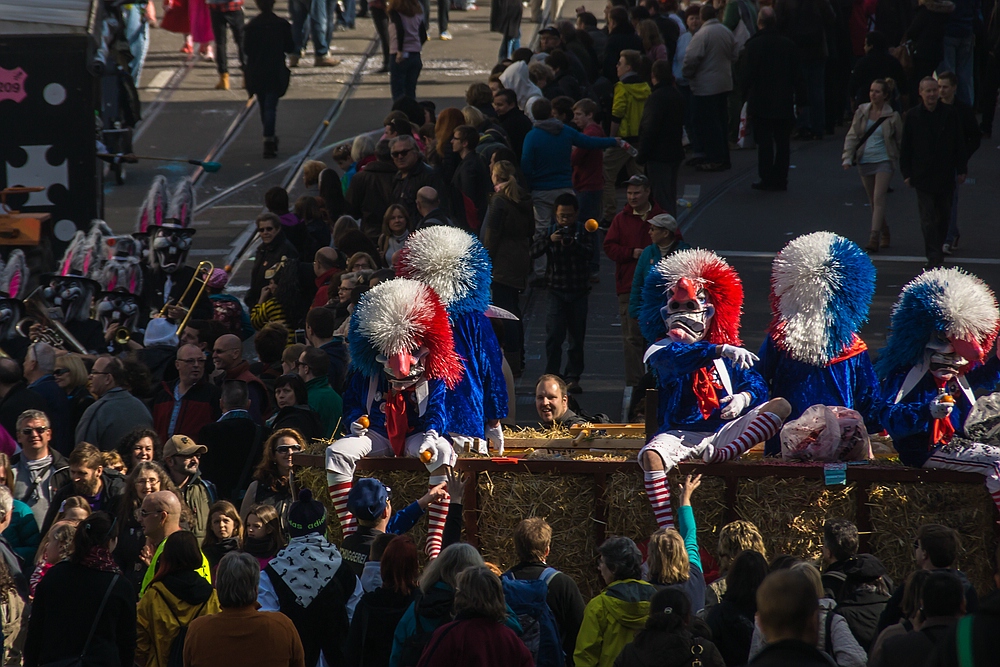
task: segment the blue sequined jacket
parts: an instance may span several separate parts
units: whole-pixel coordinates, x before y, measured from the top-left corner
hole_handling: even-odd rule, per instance
[[[452,390],[447,392],[446,399],[449,432],[470,437],[484,438],[485,422],[505,418],[508,413],[508,400],[506,383],[502,370],[502,351],[488,318],[480,311],[449,316],[453,331],[456,352],[463,361],[466,370],[457,386]]]
[[[867,351],[826,366],[817,366],[793,359],[784,351],[778,348],[772,337],[768,334],[758,353],[760,360],[755,367],[769,387],[771,398],[782,397],[790,403],[792,411],[786,422],[798,418],[808,407],[818,404],[847,407],[861,413],[869,434],[875,434],[882,430],[879,420],[881,396],[880,386]],[[766,443],[765,454],[769,456],[780,454],[780,439],[776,436]]]
[[[389,388],[386,376],[381,374],[375,380],[374,393],[371,393],[373,379],[353,370],[348,377],[347,388],[344,395],[344,412],[343,431],[348,432],[351,424],[363,415],[368,415],[370,424],[368,429],[388,438],[385,422],[385,395]],[[442,380],[432,379],[426,381],[427,395],[426,405],[422,415],[418,406],[416,390],[407,392],[407,414],[410,433],[434,430],[440,435],[446,432],[447,424],[445,404],[446,386]]]
[[[700,342],[691,344],[670,342],[662,349],[652,354],[647,360],[657,379],[657,387],[659,391],[659,434],[671,430],[687,430],[701,432],[716,432],[727,422],[720,418],[720,409],[715,409],[706,420],[700,412],[692,386],[692,374],[700,368],[713,366],[714,360],[719,359],[718,346],[707,342]],[[767,389],[761,376],[753,369],[743,370],[734,365],[729,359],[722,359],[731,379],[734,394],[746,391],[752,396],[749,409],[765,402],[767,395]],[[717,395],[720,400],[727,395],[726,389],[717,389]],[[718,385],[722,384],[713,368],[713,377]]]
[[[932,375],[928,373],[896,404],[895,399],[909,371],[910,367],[900,367],[891,372],[883,382],[881,421],[892,438],[894,446],[904,464],[920,468],[938,447],[930,447],[930,435],[933,423],[929,410],[929,405],[939,392]],[[991,355],[987,362],[976,367],[964,376],[973,392],[979,390],[990,392],[995,391],[1000,381],[1000,360]],[[963,432],[965,422],[973,406],[962,390],[951,392],[955,400],[955,406],[950,416],[950,420],[957,434]]]

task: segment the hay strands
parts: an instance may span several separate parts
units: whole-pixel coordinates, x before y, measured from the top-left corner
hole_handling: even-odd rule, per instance
[[[528,438],[511,438],[505,439],[505,448],[509,451],[534,449],[581,450],[599,449],[604,450],[636,450],[641,449],[641,442],[631,438],[578,438],[548,438],[544,439]]]

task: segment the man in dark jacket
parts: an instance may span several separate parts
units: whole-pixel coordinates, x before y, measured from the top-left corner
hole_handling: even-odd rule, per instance
[[[60,509],[62,502],[71,496],[83,496],[88,502],[93,512],[104,511],[116,517],[126,488],[125,477],[117,471],[104,467],[100,449],[84,441],[75,447],[68,458],[71,479],[63,484],[52,498],[40,531],[43,536],[47,533]]]
[[[456,128],[451,139],[452,150],[460,156],[461,160],[455,172],[452,183],[457,190],[457,195],[466,197],[471,200],[476,210],[476,230],[485,218],[489,195],[493,190],[493,185],[487,168],[476,152],[479,141],[479,132],[470,125],[461,125]],[[465,216],[459,215],[459,219],[465,220]],[[471,224],[472,220],[465,221]]]
[[[614,83],[618,81],[617,65],[623,50],[634,50],[644,53],[642,41],[629,19],[627,8],[620,6],[613,6],[609,12],[608,17],[608,27],[609,31],[603,57],[601,73],[609,82]]]
[[[577,584],[572,577],[549,566],[546,562],[551,550],[552,529],[544,519],[535,517],[521,521],[515,529],[513,537],[515,550],[519,562],[509,570],[509,574],[520,580],[545,580],[548,586],[547,603],[557,623],[564,653],[568,656],[573,654],[579,629],[583,619],[585,604]]]
[[[497,121],[508,136],[512,149],[520,162],[522,154],[524,138],[533,128],[531,120],[519,109],[516,92],[509,89],[501,89],[494,94],[493,101],[493,107],[497,114]]]
[[[245,80],[248,94],[257,96],[263,128],[264,145],[263,158],[273,158],[277,156],[278,139],[275,133],[276,111],[279,100],[287,90],[291,75],[285,63],[285,53],[298,55],[293,38],[291,24],[285,19],[276,15],[273,11],[275,0],[256,0],[261,12],[244,27],[243,49],[245,56]]]
[[[346,344],[343,338],[334,338],[333,333],[335,329],[336,315],[332,309],[322,308],[313,308],[307,314],[305,326],[306,342],[310,345],[326,352],[330,360],[330,365],[327,372],[330,385],[338,394],[343,394],[348,364],[348,353]]]
[[[937,77],[940,89],[940,103],[951,106],[956,110],[965,143],[967,162],[980,147],[982,135],[974,109],[957,97],[959,82],[958,77],[954,72],[938,72]],[[949,220],[949,227],[942,250],[944,254],[950,255],[957,248],[960,234],[957,222],[959,187],[955,187],[953,199]]]
[[[865,38],[865,54],[855,65],[849,80],[849,93],[854,106],[868,101],[870,85],[874,80],[892,78],[895,82],[897,91],[908,91],[904,69],[900,61],[889,53],[887,40],[880,32],[874,31],[868,33]]]
[[[684,111],[683,99],[675,84],[670,61],[657,61],[653,63],[651,75],[652,91],[645,103],[640,124],[637,162],[644,165],[649,178],[653,199],[665,211],[676,217],[676,198],[678,170],[684,156],[684,151],[682,143]]]
[[[416,199],[418,190],[426,186],[432,187],[443,196],[447,191],[447,187],[438,173],[425,163],[413,137],[408,135],[400,135],[391,140],[390,145],[392,159],[398,170],[393,179],[393,187],[390,200],[405,207],[411,220],[418,219]],[[451,210],[446,200],[442,207]]]
[[[908,667],[912,665],[925,664],[928,656],[934,654],[936,648],[943,643],[959,618],[965,614],[962,582],[953,574],[945,572],[935,572],[928,577],[921,589],[920,604],[922,622],[919,631],[910,632],[889,638],[884,642],[881,664],[885,667]]]
[[[60,453],[50,448],[51,432],[50,423],[46,414],[42,410],[30,409],[23,412],[16,422],[16,437],[22,451],[12,457],[13,470],[15,481],[12,491],[15,498],[27,504],[31,508],[38,527],[42,526],[52,500],[63,486],[71,481],[68,461]]]
[[[419,218],[414,226],[414,231],[437,225],[450,226],[456,226],[446,211],[442,209],[439,191],[432,187],[427,186],[419,189],[416,194],[416,207]]]
[[[165,441],[175,434],[194,436],[206,425],[218,419],[220,415],[219,404],[219,389],[205,379],[205,354],[197,346],[188,344],[180,347],[175,363],[178,373],[178,379],[172,383],[162,383],[154,395],[151,407],[154,426],[161,440]]]
[[[768,645],[749,663],[750,667],[835,667],[836,662],[816,647],[819,635],[818,600],[813,584],[804,574],[786,569],[773,572],[764,579],[757,591],[757,621]]]
[[[827,44],[826,31],[835,23],[835,13],[829,0],[776,0],[774,7],[777,17],[779,30],[795,43],[798,53],[798,61],[807,91],[806,104],[800,104],[800,134],[801,138],[822,139],[826,128],[825,111],[825,71],[830,52]]]
[[[252,471],[262,457],[264,436],[264,427],[255,424],[249,414],[249,397],[246,383],[236,380],[228,380],[223,383],[220,401],[223,413],[217,421],[205,425],[197,435],[196,442],[207,448],[199,462],[200,473],[213,482],[221,499],[229,500],[238,505],[251,479]]]
[[[250,308],[257,304],[262,289],[268,282],[265,278],[266,271],[281,262],[282,258],[299,259],[299,253],[288,239],[282,229],[281,219],[273,213],[263,213],[256,220],[257,232],[260,238],[260,244],[257,249],[251,275],[251,282],[244,299],[245,304]]]
[[[375,149],[376,160],[365,165],[351,180],[345,196],[349,211],[352,216],[361,220],[361,230],[372,242],[377,244],[382,228],[384,214],[390,203],[396,169],[391,156],[388,140],[379,140]]]
[[[927,76],[918,85],[922,103],[907,112],[904,123],[900,156],[900,170],[906,184],[916,190],[921,227],[924,238],[928,269],[941,266],[943,262],[943,247],[948,229],[955,186],[964,182],[967,174],[967,156],[965,142],[957,112],[954,108],[939,101],[940,91],[938,81]]]
[[[261,424],[271,413],[271,399],[270,394],[262,381],[251,373],[249,369],[249,362],[242,358],[242,342],[237,336],[230,334],[225,334],[216,340],[213,348],[212,355],[217,370],[211,379],[215,385],[220,387],[225,380],[241,380],[247,383],[250,399],[250,414],[255,423]]]
[[[14,437],[17,432],[17,422],[20,415],[27,410],[36,410],[44,412],[49,408],[46,402],[39,394],[28,388],[24,379],[21,365],[17,361],[7,358],[0,358],[0,425]]]
[[[794,96],[801,77],[797,50],[792,40],[778,32],[776,16],[773,9],[764,6],[758,14],[757,20],[759,31],[746,42],[747,111],[753,122],[754,139],[758,146],[758,181],[750,184],[755,190],[786,191],[790,157],[790,139],[794,116]]]

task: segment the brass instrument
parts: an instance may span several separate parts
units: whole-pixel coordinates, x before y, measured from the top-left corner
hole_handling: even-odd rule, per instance
[[[202,261],[197,266],[191,279],[176,304],[172,304],[172,300],[167,300],[159,312],[159,317],[165,317],[168,308],[175,305],[186,310],[186,314],[177,327],[176,334],[178,338],[186,326],[191,316],[194,306],[202,297],[207,287],[207,283],[214,269],[214,264],[209,261]],[[186,308],[184,305],[185,300],[192,287],[197,282],[202,283],[190,304]]]
[[[61,321],[51,316],[52,307],[44,297],[40,287],[34,290],[23,302],[27,316],[21,319],[15,326],[15,330],[22,336],[30,339],[32,343],[43,342],[50,344],[54,347],[81,354],[88,354],[88,350],[73,336]],[[39,324],[43,330],[39,336],[30,336],[30,329],[35,324]]]
[[[115,331],[114,340],[117,345],[124,348],[129,343],[131,336],[129,329],[126,327],[120,327]]]

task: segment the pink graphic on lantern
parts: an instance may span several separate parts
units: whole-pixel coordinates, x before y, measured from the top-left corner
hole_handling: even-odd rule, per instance
[[[0,67],[0,102],[7,100],[11,100],[18,104],[26,98],[25,83],[27,76],[23,69],[19,68],[11,70]]]

